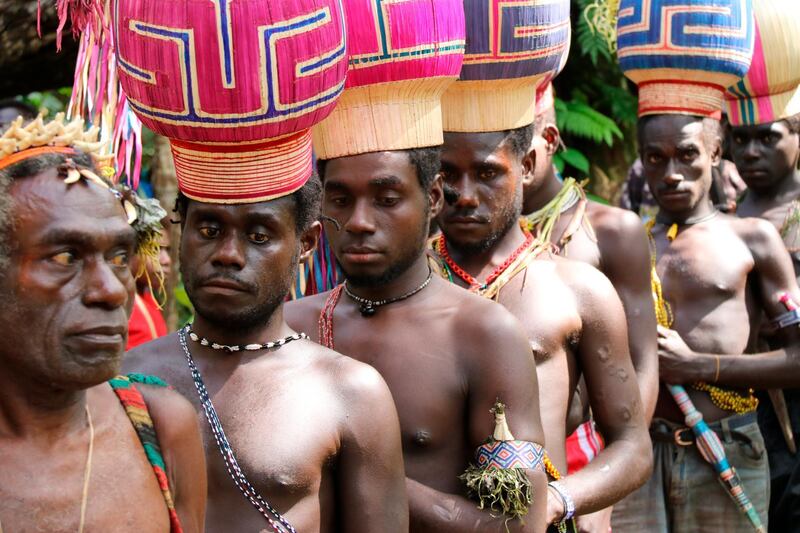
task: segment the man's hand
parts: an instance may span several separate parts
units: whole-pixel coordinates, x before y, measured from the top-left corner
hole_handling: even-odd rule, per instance
[[[586,515],[576,517],[576,521],[577,531],[580,533],[609,533],[611,530],[611,518],[613,507],[608,507],[608,508]]]
[[[697,376],[693,368],[693,352],[677,332],[659,325],[658,330],[659,373],[662,380],[668,383],[681,384],[697,381]]]

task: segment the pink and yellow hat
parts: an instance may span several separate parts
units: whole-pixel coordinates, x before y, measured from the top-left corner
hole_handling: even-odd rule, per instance
[[[443,141],[441,113],[441,95],[457,77],[461,68],[465,43],[464,14],[461,0],[421,0],[410,2],[376,2],[372,0],[344,0],[350,55],[346,89],[332,114],[313,129],[314,148],[319,159],[327,159],[383,150],[398,150],[440,145]]]
[[[170,139],[180,190],[190,198],[211,203],[254,203],[287,195],[302,187],[312,173],[311,127],[325,118],[332,110],[344,88],[347,65],[346,32],[341,0],[241,0],[235,1],[154,0],[116,0],[113,17],[117,48],[117,70],[131,108],[147,127]]]
[[[800,36],[800,4],[795,0],[756,0],[754,4],[755,26],[755,45],[752,64],[745,78],[729,88],[726,97],[726,108],[729,120],[733,126],[762,124],[777,121],[800,113],[800,45],[796,42]]]

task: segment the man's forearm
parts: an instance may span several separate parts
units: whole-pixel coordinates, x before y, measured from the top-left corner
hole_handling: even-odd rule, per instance
[[[544,532],[544,517],[547,494],[546,489],[534,490],[534,501],[523,523],[516,519],[507,522],[505,517],[493,518],[487,509],[480,510],[475,502],[459,495],[444,493],[406,477],[410,516],[410,532],[415,533],[436,533],[505,532],[507,524],[509,532]]]
[[[653,353],[647,357],[641,357],[639,361],[640,365],[634,365],[643,407],[643,411],[646,424],[649,424],[654,414],[658,397],[659,385],[658,362],[657,352],[653,351]]]
[[[800,386],[800,358],[791,354],[786,348],[772,351],[745,355],[695,353],[696,362],[693,366],[697,375],[694,381],[702,381],[712,384],[726,385],[732,387],[746,387],[758,389],[781,388],[792,388]]]
[[[613,504],[645,483],[652,472],[652,449],[649,440],[642,441],[620,440],[612,442],[585,467],[578,472],[564,478],[560,481],[566,488],[574,502],[577,515],[586,514],[601,510]]]

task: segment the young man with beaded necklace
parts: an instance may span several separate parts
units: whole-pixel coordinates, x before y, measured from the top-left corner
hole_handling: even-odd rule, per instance
[[[709,197],[712,165],[719,163],[721,151],[721,128],[717,119],[683,115],[650,115],[639,119],[638,136],[644,175],[660,209],[651,231],[664,302],[670,307],[659,322],[672,323],[670,327],[659,326],[660,377],[665,383],[684,384],[692,401],[711,428],[719,434],[730,463],[739,472],[744,490],[766,524],[769,477],[763,439],[757,424],[751,390],[795,385],[800,377],[797,326],[778,328],[774,352],[754,353],[762,312],[771,320],[784,315],[800,295],[790,259],[776,229],[767,221],[754,218],[740,219],[715,210]],[[682,523],[698,529],[704,524],[728,531],[751,531],[751,526],[718,483],[716,473],[700,456],[689,431],[683,430],[684,418],[670,394],[662,388],[651,428],[658,465],[646,486],[614,509],[614,531],[663,530],[670,516],[679,516]],[[662,486],[676,486],[685,496],[678,501],[663,493]],[[644,501],[654,509],[645,516],[640,510]]]
[[[472,460],[475,451],[492,433],[491,407],[499,398],[507,407],[508,424],[516,439],[543,443],[535,368],[528,342],[518,322],[504,309],[456,287],[432,274],[425,251],[429,225],[443,204],[442,182],[439,174],[439,147],[362,153],[318,162],[323,184],[323,207],[325,230],[347,282],[336,290],[289,303],[286,307],[287,322],[295,328],[317,332],[316,340],[378,369],[392,392],[400,417],[412,532],[543,532],[547,487],[543,471],[525,471],[533,485],[533,504],[523,522],[500,517],[465,497],[465,485],[458,479]]]
[[[443,234],[433,242],[446,276],[456,284],[495,299],[522,322],[536,359],[543,423],[548,448],[559,475],[566,472],[565,447],[568,411],[580,377],[584,376],[594,417],[608,445],[585,469],[560,479],[549,492],[547,522],[554,525],[572,514],[587,514],[606,508],[644,483],[649,472],[651,457],[643,407],[627,345],[627,334],[624,311],[614,288],[603,274],[587,264],[552,256],[521,227],[523,182],[535,169],[535,151],[531,150],[533,125],[512,130],[482,133],[444,133],[442,172],[445,185],[453,194],[437,218]],[[571,495],[575,509],[566,510],[559,494]]]
[[[318,234],[319,180],[315,175],[300,189],[291,195],[256,203],[227,205],[202,202],[179,196],[176,208],[181,223],[180,260],[182,277],[196,313],[190,332],[184,330],[139,347],[128,354],[127,368],[161,376],[193,402],[202,420],[213,408],[223,427],[203,421],[210,484],[206,528],[207,532],[250,531],[350,532],[371,531],[398,533],[407,530],[408,516],[397,414],[385,383],[373,368],[316,345],[291,329],[284,320],[283,305],[300,263],[312,253]],[[218,447],[223,432],[248,483],[238,476],[232,460],[223,460]],[[198,391],[209,394],[209,402],[198,401]]]

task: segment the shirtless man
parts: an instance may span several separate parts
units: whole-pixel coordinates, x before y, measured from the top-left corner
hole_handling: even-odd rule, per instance
[[[797,202],[800,197],[800,172],[797,168],[800,157],[800,113],[786,119],[754,125],[733,126],[731,133],[731,152],[736,166],[749,188],[736,213],[742,217],[759,217],[769,221],[779,230],[793,259],[796,275],[800,277],[800,207]]]
[[[773,224],[780,233],[794,263],[795,276],[800,277],[800,175],[797,169],[800,152],[800,115],[793,115],[786,119],[758,124],[734,126],[731,135],[731,151],[737,166],[750,189],[738,209],[738,216],[764,218]],[[759,421],[768,453],[771,479],[769,520],[771,529],[778,531],[788,531],[800,522],[800,457],[787,446],[781,425],[775,413],[772,402],[766,401],[759,406]],[[800,442],[800,390],[796,388],[782,391],[796,442]]]
[[[367,531],[400,532],[407,530],[408,515],[397,413],[385,383],[374,369],[300,338],[271,349],[229,352],[202,344],[178,332],[132,350],[126,361],[128,368],[161,376],[192,400],[203,423],[210,482],[206,531],[288,531],[285,525],[270,526],[232,480],[204,413],[187,361],[189,353],[201,375],[238,463],[253,488],[299,532]],[[296,334],[283,319],[283,304],[299,264],[313,251],[318,233],[319,180],[314,177],[295,193],[271,201],[229,205],[200,202],[181,196],[177,208],[181,223],[180,262],[184,283],[196,312],[192,333],[213,343],[241,346],[282,339]],[[274,522],[275,514],[264,511]]]
[[[561,259],[532,261],[500,286],[490,280],[500,271],[509,272],[508,261],[527,245],[528,240],[520,225],[523,178],[534,170],[534,157],[531,151],[532,125],[505,132],[471,133],[445,133],[442,169],[445,184],[452,192],[450,200],[438,218],[443,234],[436,247],[443,259],[448,255],[453,281],[463,287],[487,285],[500,290],[494,297],[523,323],[536,358],[538,379],[541,384],[540,403],[548,450],[558,471],[566,472],[565,448],[567,412],[579,379],[584,376],[596,421],[608,445],[588,467],[561,480],[562,488],[572,497],[577,515],[604,509],[645,482],[651,463],[643,409],[627,347],[625,318],[622,306],[611,284],[599,271],[583,263]],[[559,522],[566,512],[557,490],[550,490],[547,515],[548,523]]]
[[[0,355],[0,531],[99,531],[164,533],[176,530],[170,519],[177,518],[185,532],[202,532],[206,494],[205,466],[197,422],[190,404],[175,392],[162,387],[135,384],[143,397],[156,433],[168,485],[178,516],[171,516],[154,467],[148,458],[135,428],[108,382],[118,374],[127,337],[127,316],[134,299],[134,281],[128,263],[134,252],[136,235],[119,200],[107,188],[84,179],[65,184],[67,157],[74,168],[94,170],[93,160],[85,152],[35,154],[7,167],[0,161],[0,213],[0,329],[3,333]],[[125,387],[130,399],[134,393],[127,381],[114,380]]]
[[[659,327],[660,378],[666,383],[685,384],[692,401],[711,428],[719,434],[730,463],[737,469],[746,493],[765,523],[769,488],[767,459],[748,388],[762,389],[797,384],[800,372],[797,356],[797,326],[781,329],[782,350],[743,356],[753,346],[762,312],[772,319],[787,312],[780,299],[785,295],[795,302],[800,299],[790,260],[773,225],[760,219],[740,219],[714,211],[709,195],[712,166],[719,161],[721,137],[719,121],[684,115],[652,115],[639,120],[640,152],[648,184],[660,207],[660,215],[652,231],[657,255],[657,270],[673,322],[671,329]],[[750,525],[718,482],[716,473],[701,457],[674,399],[662,388],[651,428],[656,459],[653,476],[643,488],[615,507],[614,531],[698,531],[706,528],[723,531],[753,531]],[[696,388],[708,389],[711,384],[724,396],[712,402],[710,394]]]
[[[612,283],[624,307],[628,328],[628,343],[639,386],[646,421],[652,416],[658,392],[658,371],[656,345],[656,323],[652,305],[650,278],[650,263],[647,239],[639,218],[631,212],[576,196],[572,206],[568,206],[561,212],[546,213],[547,218],[555,221],[549,241],[559,247],[560,255],[589,264],[603,272]],[[531,150],[535,153],[535,169],[523,179],[523,215],[532,215],[550,203],[562,190],[563,184],[556,174],[552,158],[561,143],[554,106],[548,106],[536,116]]]
[[[542,471],[526,472],[533,485],[533,505],[523,522],[496,518],[463,496],[465,487],[458,477],[473,459],[474,450],[491,435],[494,425],[489,410],[497,399],[506,404],[510,428],[516,439],[543,443],[534,363],[521,327],[508,312],[432,276],[425,251],[429,223],[441,207],[443,196],[438,148],[366,153],[319,162],[324,185],[323,210],[331,245],[346,278],[346,292],[339,288],[338,306],[329,292],[287,304],[287,321],[296,328],[315,332],[324,308],[331,317],[320,341],[335,344],[335,349],[375,367],[387,381],[400,415],[412,532],[491,532],[544,530],[545,476]],[[358,299],[376,302],[397,299],[390,304],[374,304],[373,313],[362,311]]]

